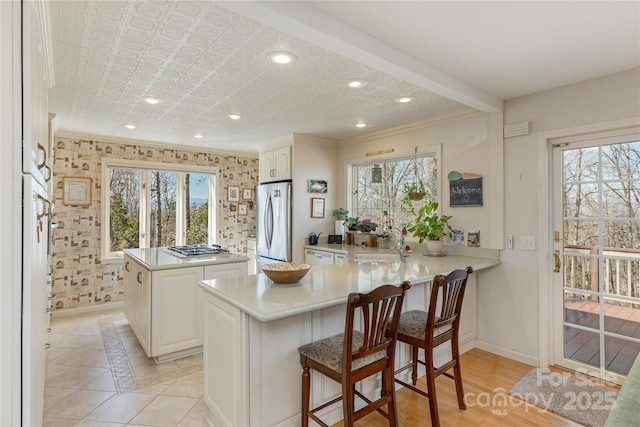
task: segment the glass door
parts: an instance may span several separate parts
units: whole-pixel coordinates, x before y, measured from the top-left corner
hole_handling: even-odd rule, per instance
[[[554,359],[556,364],[611,381],[620,383],[629,370],[640,349],[640,144],[637,133],[592,137],[567,142],[553,140],[554,246]]]

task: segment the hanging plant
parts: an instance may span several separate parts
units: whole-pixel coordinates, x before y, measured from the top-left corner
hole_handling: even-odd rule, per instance
[[[415,215],[415,210],[412,202],[423,200],[427,194],[425,186],[420,176],[417,165],[417,147],[415,147],[413,163],[414,177],[412,183],[405,183],[403,189],[403,197],[401,205],[401,209],[405,212],[414,213]]]

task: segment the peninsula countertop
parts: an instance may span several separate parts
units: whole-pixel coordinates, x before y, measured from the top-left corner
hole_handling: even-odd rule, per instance
[[[235,254],[213,255],[198,257],[193,257],[179,258],[166,251],[165,248],[160,247],[156,248],[145,248],[125,249],[123,252],[133,258],[150,271],[201,266],[242,262],[248,261],[247,257]]]
[[[499,259],[454,255],[449,255],[442,257],[429,257],[411,254],[406,263],[396,262],[358,262],[351,260],[345,263],[312,267],[306,276],[298,283],[287,285],[275,284],[262,273],[252,275],[200,281],[199,287],[240,309],[260,321],[267,322],[344,303],[351,292],[365,292],[384,284],[397,284],[404,280],[408,280],[414,285],[430,282],[436,274],[446,274],[453,270],[470,266],[477,272],[500,264]]]

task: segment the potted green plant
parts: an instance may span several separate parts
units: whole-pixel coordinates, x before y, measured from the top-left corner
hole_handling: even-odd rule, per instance
[[[401,209],[405,212],[412,213],[416,214],[414,204],[414,202],[419,201],[424,199],[427,194],[426,189],[422,180],[418,178],[414,181],[410,183],[405,183],[403,187],[403,196],[401,202]]]
[[[345,228],[344,222],[348,215],[349,211],[345,209],[341,208],[336,208],[338,209],[333,210],[332,215],[336,218],[334,223],[335,235],[344,235],[344,226]]]
[[[341,220],[343,221],[348,217],[349,211],[345,209],[341,208],[336,208],[338,209],[333,210],[332,214],[336,219],[337,220]]]
[[[452,233],[452,229],[448,222],[453,217],[446,215],[439,215],[438,210],[439,204],[434,201],[429,201],[418,209],[415,221],[407,227],[407,231],[411,233],[415,237],[419,237],[419,242],[421,245],[426,238],[427,242],[427,254],[436,255],[442,255],[444,244],[443,237],[447,236],[451,237]]]

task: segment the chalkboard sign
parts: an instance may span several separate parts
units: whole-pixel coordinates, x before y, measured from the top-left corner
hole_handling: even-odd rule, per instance
[[[472,179],[463,179],[451,180],[449,181],[450,195],[450,207],[463,206],[483,206],[482,178],[474,178]]]

